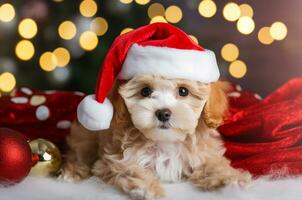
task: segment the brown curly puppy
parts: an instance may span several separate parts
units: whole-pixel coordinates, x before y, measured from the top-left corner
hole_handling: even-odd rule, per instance
[[[70,151],[61,177],[68,180],[79,180],[94,175],[106,182],[118,187],[135,199],[151,199],[163,197],[165,193],[161,185],[162,182],[176,182],[188,179],[203,190],[212,190],[233,183],[245,184],[251,180],[250,173],[240,171],[231,167],[230,162],[223,156],[225,151],[220,135],[215,128],[221,124],[228,106],[224,90],[229,86],[221,82],[206,84],[200,82],[181,79],[170,79],[159,76],[149,75],[135,77],[128,81],[117,82],[112,92],[111,97],[115,111],[110,129],[97,134],[93,134],[82,127],[78,123],[74,123],[68,141]]]

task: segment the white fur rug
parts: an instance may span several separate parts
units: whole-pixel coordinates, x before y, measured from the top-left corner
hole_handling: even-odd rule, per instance
[[[41,178],[27,177],[22,183],[8,188],[0,188],[0,200],[97,200],[122,200],[129,199],[126,195],[94,178],[92,178],[83,182],[76,184],[60,182],[49,178]],[[299,178],[284,179],[275,181],[271,181],[266,178],[262,178],[254,181],[252,185],[244,189],[242,189],[237,186],[230,186],[215,192],[201,192],[188,183],[169,184],[165,185],[167,196],[165,199],[182,200],[230,200],[271,200],[302,200],[302,177]]]

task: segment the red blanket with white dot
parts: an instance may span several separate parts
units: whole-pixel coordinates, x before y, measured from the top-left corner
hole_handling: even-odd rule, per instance
[[[226,148],[226,156],[231,159],[234,167],[246,169],[256,176],[271,174],[269,175],[281,176],[302,174],[302,78],[297,78],[291,80],[262,100],[259,95],[246,91],[242,91],[241,86],[234,86],[232,91],[228,94],[230,101],[230,114],[225,124],[218,128],[224,139]],[[70,126],[72,122],[76,117],[76,112],[77,106],[84,96],[84,94],[79,92],[45,91],[32,90],[28,88],[20,88],[14,92],[11,96],[5,96],[0,98],[0,127],[7,127],[20,131],[30,140],[38,138],[44,138],[53,142],[63,149],[65,144],[65,138],[69,131]]]

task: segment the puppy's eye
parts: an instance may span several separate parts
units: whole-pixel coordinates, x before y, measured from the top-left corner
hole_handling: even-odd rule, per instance
[[[183,87],[179,87],[179,91],[178,92],[180,96],[188,96],[189,92],[189,90],[187,88]]]
[[[149,87],[144,87],[141,91],[141,95],[144,97],[149,97],[152,93],[153,92],[151,88]]]

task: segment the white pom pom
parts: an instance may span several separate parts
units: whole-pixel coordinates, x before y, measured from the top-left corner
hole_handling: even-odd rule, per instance
[[[109,128],[113,115],[113,107],[110,101],[106,98],[104,102],[100,103],[95,100],[95,95],[88,95],[82,100],[78,106],[77,111],[77,116],[79,121],[86,129],[94,131],[99,130],[104,130]]]

